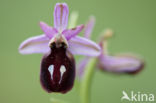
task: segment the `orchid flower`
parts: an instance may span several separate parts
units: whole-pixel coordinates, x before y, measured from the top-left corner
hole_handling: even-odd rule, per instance
[[[138,72],[143,69],[144,65],[144,61],[137,56],[133,54],[127,54],[113,55],[109,55],[107,51],[107,39],[111,37],[112,37],[113,33],[109,28],[108,30],[106,30],[103,37],[101,37],[101,39],[99,43],[99,45],[102,49],[102,51],[100,55],[98,56],[97,60],[97,68],[98,68],[104,71],[116,73],[126,73],[133,74]],[[92,31],[95,23],[95,18],[93,17],[91,17],[86,25],[84,35],[84,37],[89,38],[90,38],[91,34]],[[82,77],[84,72],[85,67],[88,62],[90,58],[91,57],[85,57],[85,58],[81,60],[78,66],[77,72],[79,77]]]
[[[48,26],[45,22],[40,22],[40,26],[44,34],[37,36],[29,38],[22,43],[21,44],[19,48],[19,52],[22,54],[28,54],[39,53],[44,54],[44,55],[41,62],[40,81],[43,88],[45,90],[50,93],[51,92],[56,92],[65,93],[71,89],[73,85],[75,77],[75,61],[73,55],[73,54],[89,56],[97,56],[99,55],[101,50],[99,46],[95,43],[89,39],[78,36],[76,35],[81,32],[84,27],[83,25],[80,25],[76,27],[71,29],[67,29],[68,21],[68,16],[69,12],[68,7],[66,3],[58,3],[55,5],[54,12],[54,27],[52,27]]]

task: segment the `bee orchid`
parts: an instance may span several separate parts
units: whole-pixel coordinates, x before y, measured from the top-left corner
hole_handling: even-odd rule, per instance
[[[143,69],[144,65],[144,61],[140,58],[137,56],[133,54],[127,54],[127,53],[115,55],[109,55],[108,51],[107,50],[107,44],[108,38],[112,37],[113,33],[112,30],[108,29],[101,35],[103,35],[100,39],[99,45],[101,48],[101,53],[97,58],[97,68],[102,69],[100,70],[110,72],[122,74],[123,73],[133,74],[137,73]],[[92,33],[93,28],[95,23],[95,18],[92,16],[89,20],[85,27],[84,37],[88,38],[89,39]],[[85,67],[88,62],[90,58],[91,57],[84,57],[80,62],[78,66],[77,73],[78,77],[80,77],[80,79],[83,75]]]
[[[75,61],[73,55],[78,54],[76,55],[94,56],[92,57],[97,56],[99,55],[101,50],[99,45],[98,45],[94,42],[86,38],[81,37],[76,35],[81,32],[84,27],[84,25],[80,25],[76,27],[71,29],[67,29],[69,12],[68,5],[65,3],[58,3],[55,5],[54,12],[54,27],[52,27],[43,22],[40,22],[40,26],[44,34],[37,36],[29,38],[22,43],[21,44],[19,48],[19,52],[22,54],[28,54],[39,53],[44,54],[44,55],[41,62],[40,81],[43,88],[45,90],[50,93],[52,92],[56,92],[65,93],[71,89],[73,85],[75,77]]]

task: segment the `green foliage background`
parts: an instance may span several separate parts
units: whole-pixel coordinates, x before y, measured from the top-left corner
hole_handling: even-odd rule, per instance
[[[95,73],[95,77],[93,81],[91,99],[93,103],[120,103],[123,89],[129,93],[132,90],[136,92],[140,91],[142,93],[152,93],[156,95],[156,62],[156,11],[156,0],[0,0],[0,103],[50,103],[50,98],[56,98],[61,99],[67,101],[72,101],[69,103],[79,103],[79,98],[75,88],[71,91],[65,95],[59,94],[49,94],[42,90],[40,85],[39,78],[41,54],[27,55],[22,56],[18,52],[18,47],[21,42],[27,38],[33,36],[37,35],[42,33],[38,25],[39,21],[44,21],[53,26],[53,9],[56,2],[67,2],[71,11],[75,10],[79,12],[79,19],[78,24],[85,23],[90,15],[95,15],[97,20],[92,37],[94,41],[97,38],[103,29],[108,28],[112,28],[115,32],[115,36],[109,42],[109,52],[113,54],[116,53],[129,52],[136,53],[143,56],[146,62],[146,66],[144,70],[139,74],[134,76],[124,75],[114,75],[109,73],[98,71]]]

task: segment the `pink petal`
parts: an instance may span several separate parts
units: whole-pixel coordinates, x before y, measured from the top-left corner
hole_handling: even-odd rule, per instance
[[[42,30],[45,34],[47,37],[52,38],[56,33],[57,35],[58,31],[56,29],[49,26],[45,23],[44,22],[40,22],[40,26]]]
[[[94,42],[90,40],[79,36],[76,36],[72,38],[67,42],[69,43],[69,47],[68,50],[73,54],[83,55],[88,56],[99,56],[100,52],[101,52],[101,48]]]
[[[81,60],[78,64],[77,69],[77,76],[80,78],[83,76],[84,72],[86,66],[89,61],[90,58],[89,57],[85,57],[85,58]]]
[[[91,34],[95,24],[95,19],[93,15],[91,18],[90,16],[90,18],[86,26],[85,25],[84,33],[84,37],[89,38],[90,38]]]
[[[54,27],[58,29],[56,30],[62,31],[67,28],[68,22],[68,13],[69,15],[68,5],[65,3],[57,3],[55,7],[54,14]]]
[[[77,28],[69,29],[70,30],[67,29],[62,32],[62,34],[67,38],[65,39],[69,40],[73,37],[80,33],[84,27],[84,25],[80,25],[80,26],[75,27]]]
[[[111,72],[122,73],[136,73],[140,71],[142,68],[143,70],[144,64],[144,62],[140,59],[133,55],[134,56],[128,55],[124,55],[114,56],[104,55],[100,55],[99,58],[99,67],[104,70]]]
[[[44,35],[39,35],[41,36],[37,36],[29,38],[23,42],[21,44],[19,48],[19,52],[22,54],[26,54],[41,53],[46,53],[50,50],[48,46],[49,38],[48,38]]]

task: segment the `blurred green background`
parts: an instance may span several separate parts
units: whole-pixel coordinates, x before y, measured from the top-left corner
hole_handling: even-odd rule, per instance
[[[85,23],[90,15],[95,15],[96,19],[96,25],[93,32],[92,38],[95,40],[98,36],[101,31],[106,28],[112,28],[115,32],[115,36],[109,42],[109,52],[113,54],[115,53],[130,52],[142,55],[146,62],[146,66],[144,70],[139,74],[134,76],[124,75],[111,75],[113,74],[98,71],[95,73],[95,77],[93,81],[92,89],[92,93],[91,97],[92,103],[117,103],[121,102],[122,91],[124,90],[128,92],[132,91],[144,93],[152,93],[156,95],[156,30],[156,0],[0,0],[0,67],[0,103],[50,103],[50,98],[56,98],[61,99],[66,101],[70,101],[70,103],[79,103],[79,98],[75,88],[71,91],[64,95],[60,94],[49,94],[44,91],[43,90],[40,85],[39,78],[41,54],[27,55],[20,55],[18,52],[18,47],[22,41],[29,37],[41,34],[43,33],[38,25],[39,21],[44,21],[53,26],[53,9],[56,2],[67,2],[69,6],[70,11],[75,10],[79,12],[79,19],[78,24]]]

